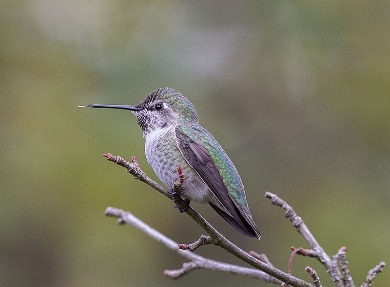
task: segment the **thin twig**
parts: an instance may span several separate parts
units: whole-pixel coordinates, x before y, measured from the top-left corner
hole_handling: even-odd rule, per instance
[[[312,267],[308,266],[305,268],[305,272],[306,270],[312,278],[314,286],[317,287],[322,287],[321,282],[320,284],[320,280],[316,272]]]
[[[196,269],[199,269],[200,267],[198,263],[194,261],[189,262],[183,263],[183,265],[181,269],[173,270],[166,270],[164,271],[164,275],[173,279],[177,279]]]
[[[307,249],[300,247],[299,248],[292,246],[291,248],[292,250],[296,250],[296,254],[298,255],[310,257],[318,259],[319,257],[318,253],[311,249]]]
[[[295,256],[298,252],[298,249],[293,249],[290,255],[288,262],[287,269],[287,273],[290,274],[291,274],[292,264]]]
[[[125,168],[127,172],[134,176],[137,179],[145,183],[162,194],[170,198],[169,193],[160,185],[147,176],[145,172],[140,168],[135,156],[131,157],[131,163],[122,158],[123,157],[113,155],[110,153],[106,153],[108,154],[102,154],[103,158],[104,157],[111,162],[116,163],[116,164]]]
[[[382,261],[383,262],[381,262],[369,271],[367,276],[365,280],[362,284],[361,287],[371,287],[373,282],[377,275],[379,273],[383,272],[383,268],[385,267],[386,263]]]
[[[193,243],[189,244],[179,244],[178,247],[183,250],[189,250],[192,252],[196,250],[198,248],[204,245],[212,244],[213,242],[212,238],[210,236],[202,234],[198,240]]]
[[[344,287],[355,287],[352,278],[350,274],[347,257],[346,254],[347,249],[344,245],[344,247],[341,247],[337,253],[337,258],[343,281]]]
[[[301,218],[296,213],[293,208],[275,194],[266,191],[265,197],[271,199],[271,203],[282,208],[285,212],[285,216],[303,237],[312,249],[318,254],[318,258],[320,262],[324,265],[331,278],[338,286],[342,286],[341,275],[337,267],[337,265],[335,266],[330,258],[323,249],[317,241]]]

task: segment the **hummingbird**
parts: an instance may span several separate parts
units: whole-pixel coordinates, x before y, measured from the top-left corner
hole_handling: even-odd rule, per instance
[[[244,235],[260,239],[260,233],[252,217],[247,201],[243,183],[234,164],[217,141],[199,122],[198,116],[193,104],[179,92],[171,88],[159,88],[152,92],[140,103],[134,106],[124,105],[90,104],[82,107],[117,109],[128,110],[136,117],[138,124],[142,130],[145,141],[145,152],[147,161],[158,177],[168,188],[172,187],[178,175],[177,168],[181,167],[186,178],[181,187],[180,196],[184,199],[201,203],[207,203],[226,221]]]

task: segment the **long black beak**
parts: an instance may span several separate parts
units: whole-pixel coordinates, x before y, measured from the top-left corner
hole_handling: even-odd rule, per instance
[[[143,109],[134,106],[126,105],[114,105],[96,104],[88,104],[90,105],[82,106],[77,106],[80,107],[99,108],[119,109],[121,109],[133,111],[139,111]]]

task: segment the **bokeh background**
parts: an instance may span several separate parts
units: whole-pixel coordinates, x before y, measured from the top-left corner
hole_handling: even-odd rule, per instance
[[[243,237],[225,223],[207,206],[194,205],[210,221],[232,240],[247,250],[265,252],[276,266],[285,270],[291,245],[308,247],[285,219],[281,210],[271,205],[263,196],[266,191],[274,192],[288,201],[304,219],[324,248],[332,255],[342,246],[347,246],[351,272],[359,286],[369,269],[381,261],[390,261],[390,211],[389,207],[390,169],[390,1],[330,1],[326,2],[278,1],[205,1],[1,0],[0,5],[0,156],[0,286],[237,286],[272,286],[249,278],[200,270],[174,281],[163,276],[163,270],[179,268],[184,260],[135,229],[117,224],[102,214],[108,205],[129,210],[141,219],[178,242],[192,242],[203,232],[184,214],[180,214],[167,199],[134,179],[116,166],[105,161],[100,155],[109,152],[127,157],[135,155],[146,172],[156,178],[144,159],[143,138],[134,118],[124,111],[78,109],[77,105],[92,103],[137,104],[155,88],[169,86],[182,92],[195,104],[202,123],[219,141],[234,161],[244,182],[252,212],[264,238],[261,242]],[[325,287],[332,285],[320,264],[309,258],[297,257],[294,263],[293,274],[310,281],[303,268],[311,264],[319,273]],[[207,246],[198,251],[202,255],[232,263],[243,264],[214,246]],[[377,278],[376,286],[390,286],[390,269]]]

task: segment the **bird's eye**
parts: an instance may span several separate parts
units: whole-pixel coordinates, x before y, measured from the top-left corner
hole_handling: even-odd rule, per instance
[[[155,109],[157,110],[161,110],[163,108],[163,104],[162,103],[158,103],[155,105]]]

